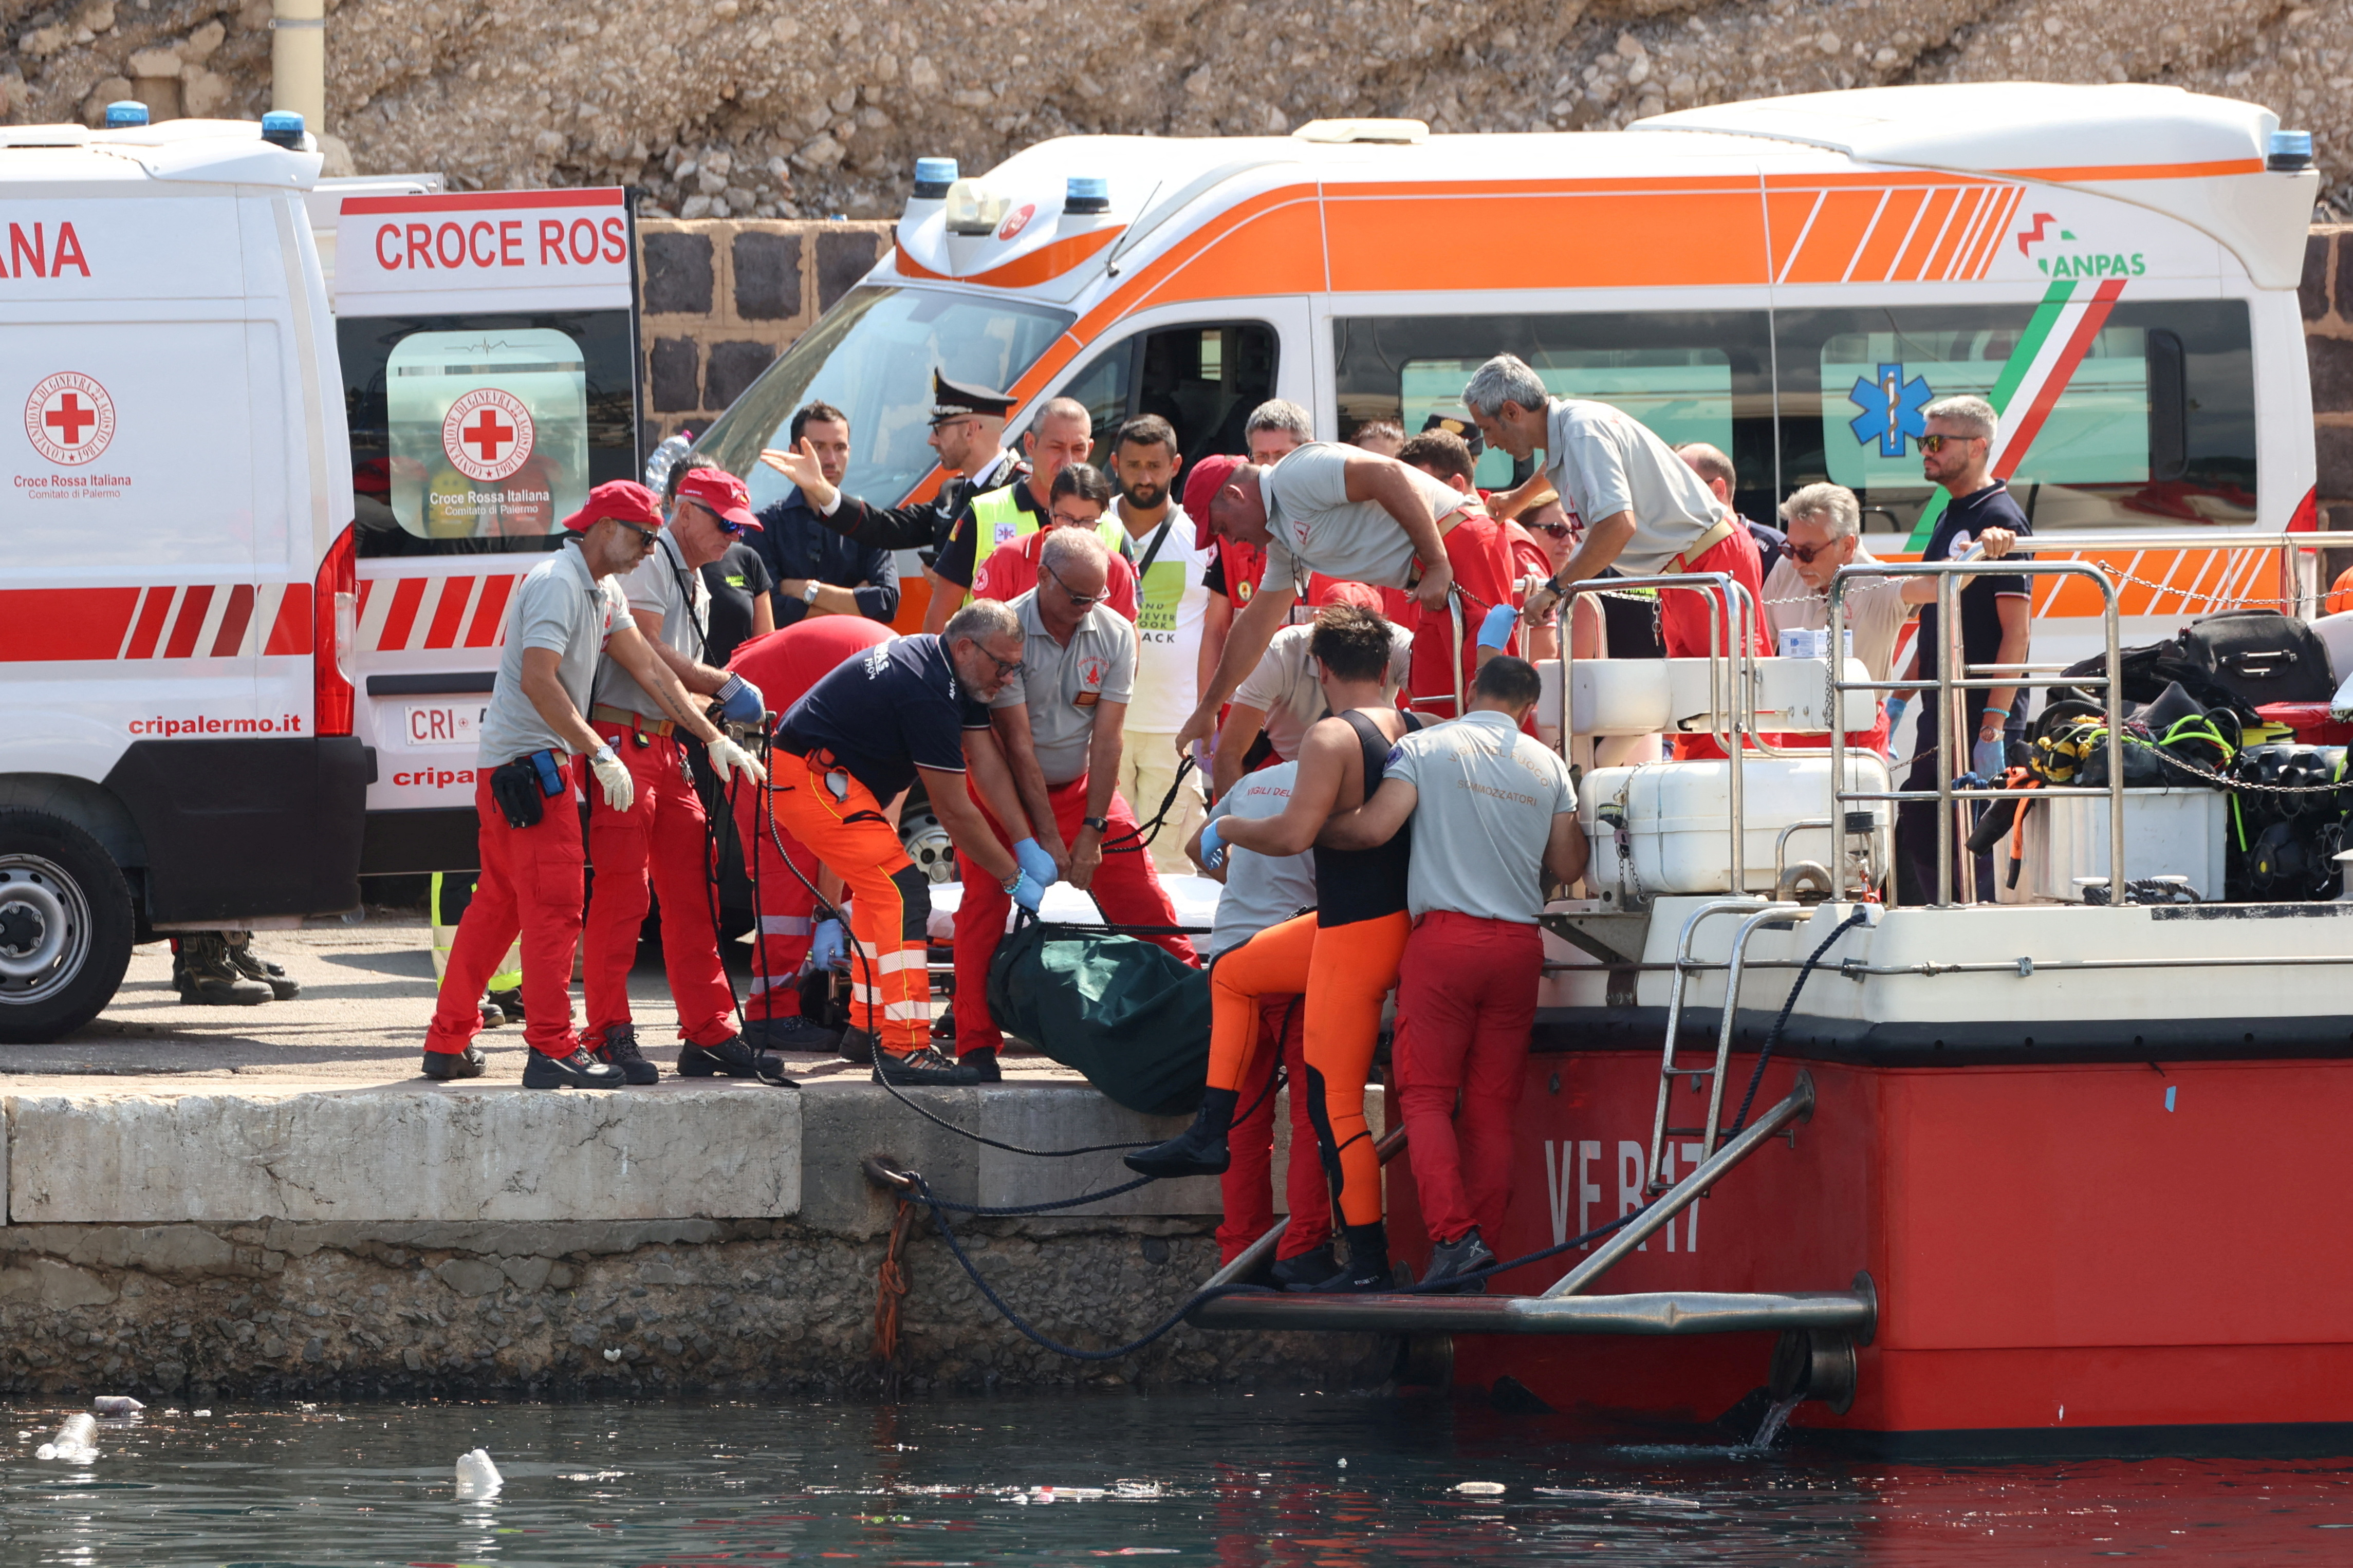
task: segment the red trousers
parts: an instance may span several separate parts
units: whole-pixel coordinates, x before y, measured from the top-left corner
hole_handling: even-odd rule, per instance
[[[975,1049],[1000,1047],[1003,1038],[987,1008],[987,974],[1011,910],[1011,900],[996,879],[959,851],[957,860],[962,890],[954,922],[955,1052],[959,1057]],[[1105,921],[1115,924],[1172,926],[1178,922],[1146,848],[1122,849],[1111,847],[1134,843],[1137,822],[1126,801],[1114,792],[1107,810],[1106,850],[1089,888]],[[1086,812],[1087,779],[1083,776],[1049,789],[1049,795],[1058,830],[1066,845],[1076,837]],[[1192,943],[1183,936],[1164,935],[1148,938],[1187,963],[1198,963]],[[1008,852],[1014,841],[982,804],[983,816]]]
[[[474,895],[459,921],[424,1047],[429,1052],[462,1053],[481,1027],[480,1006],[484,988],[520,934],[526,1044],[550,1056],[567,1057],[578,1047],[571,1023],[570,976],[581,924],[585,862],[575,780],[588,771],[579,759],[566,759],[565,793],[544,798],[541,822],[528,828],[512,828],[491,793],[489,767],[477,768],[478,847],[480,870]]]
[[[615,813],[592,778],[586,789],[592,802],[586,845],[596,873],[587,920],[583,970],[590,1040],[596,1041],[609,1026],[631,1022],[628,980],[649,902],[649,884],[660,902],[663,962],[679,1018],[679,1037],[703,1047],[735,1036],[735,999],[722,962],[712,916],[713,881],[707,818],[677,741],[658,736],[642,747],[628,726],[598,721],[594,731],[611,743],[631,774],[636,790],[629,812]]]
[[[1454,669],[1460,668],[1465,693],[1476,677],[1477,636],[1483,617],[1493,605],[1513,602],[1513,570],[1508,540],[1501,525],[1484,514],[1471,514],[1443,536],[1456,590],[1461,595],[1462,626],[1458,639],[1451,609],[1419,609],[1408,682],[1412,708],[1435,719],[1456,717]]]
[[[731,791],[733,816],[754,900],[757,934],[751,982],[743,1005],[747,1020],[799,1016],[800,1000],[797,979],[811,952],[817,899],[809,885],[817,880],[820,867],[818,858],[776,820],[772,790],[740,781]]]
[[[1728,658],[1733,650],[1728,620],[1719,622],[1721,598],[1716,594],[1663,587],[1659,591],[1661,636],[1666,658],[1707,658],[1713,647],[1717,655]],[[1755,541],[1746,529],[1736,523],[1731,534],[1683,563],[1683,571],[1692,574],[1729,573],[1746,587],[1751,595],[1751,652],[1761,655],[1770,652],[1762,621],[1760,561]],[[1723,758],[1725,752],[1712,735],[1678,735],[1672,744],[1676,760]]]
[[[1521,1092],[1543,962],[1543,942],[1537,927],[1432,910],[1415,924],[1399,967],[1398,1017],[1393,1053],[1400,1109],[1422,1215],[1432,1242],[1457,1241],[1475,1225],[1491,1242],[1500,1235],[1510,1188],[1514,1115]]]
[[[1271,1176],[1278,1097],[1269,1091],[1279,1058],[1288,1074],[1292,1141],[1285,1180],[1290,1222],[1277,1247],[1278,1258],[1291,1258],[1314,1250],[1329,1241],[1331,1231],[1330,1193],[1316,1152],[1303,1051],[1304,997],[1271,995],[1258,1004],[1261,1041],[1280,1041],[1280,1048],[1254,1051],[1239,1094],[1238,1117],[1227,1134],[1231,1164],[1221,1179],[1223,1217],[1217,1230],[1221,1264],[1229,1262],[1274,1225]]]

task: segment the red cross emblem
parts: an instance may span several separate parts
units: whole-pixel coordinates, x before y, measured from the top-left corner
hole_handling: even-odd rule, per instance
[[[24,429],[30,443],[47,461],[63,466],[80,466],[95,460],[109,446],[115,431],[116,413],[110,395],[94,378],[80,373],[65,372],[47,376],[33,388],[25,406]]]
[[[499,387],[481,387],[456,399],[443,421],[442,437],[445,455],[457,472],[478,482],[496,482],[512,476],[531,455],[535,438],[531,411],[521,399]]]

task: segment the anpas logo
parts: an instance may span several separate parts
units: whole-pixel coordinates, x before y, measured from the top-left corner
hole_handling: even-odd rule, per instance
[[[1877,364],[1875,379],[1856,378],[1847,399],[1863,411],[1849,423],[1859,445],[1877,444],[1880,457],[1900,458],[1906,453],[1905,440],[1925,435],[1924,407],[1935,395],[1926,378],[1915,374],[1906,379],[1903,363]]]
[[[2037,249],[2055,242],[2080,243],[2073,231],[2053,227],[2055,220],[2050,213],[2037,213],[2016,236],[2021,255],[2033,260],[2043,274],[2053,279],[2102,279],[2142,276],[2147,270],[2144,252],[2063,252],[2047,249],[2037,255]]]

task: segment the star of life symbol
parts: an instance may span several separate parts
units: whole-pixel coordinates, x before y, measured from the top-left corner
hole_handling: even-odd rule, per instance
[[[1925,378],[1915,374],[1906,381],[1903,363],[1879,363],[1875,380],[1858,377],[1848,395],[1848,400],[1864,411],[1849,423],[1859,445],[1877,444],[1879,456],[1901,458],[1906,452],[1905,439],[1925,435],[1925,418],[1922,410],[1935,395]]]
[[[32,389],[25,406],[24,426],[29,442],[47,461],[64,466],[80,466],[92,462],[106,450],[116,430],[116,414],[111,396],[97,380],[82,373],[63,372],[44,378]]]
[[[531,455],[535,436],[529,409],[518,397],[501,389],[488,386],[463,395],[452,405],[443,423],[442,438],[445,453],[457,471],[476,481],[500,481],[514,474]]]

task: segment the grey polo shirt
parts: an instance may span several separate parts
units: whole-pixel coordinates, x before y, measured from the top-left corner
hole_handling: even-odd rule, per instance
[[[1418,566],[1415,546],[1392,515],[1376,501],[1350,501],[1345,491],[1345,468],[1350,448],[1328,443],[1311,443],[1289,453],[1260,477],[1271,538],[1264,582],[1294,584],[1303,595],[1310,573],[1390,588],[1404,588]],[[1405,470],[1435,521],[1464,508],[1466,497],[1419,469]]]
[[[1729,514],[1696,474],[1654,433],[1614,405],[1590,400],[1556,398],[1549,403],[1544,472],[1574,520],[1588,525],[1622,511],[1632,514],[1636,526],[1615,563],[1627,575],[1654,574]]]
[[[664,531],[644,561],[618,580],[631,611],[658,612],[661,616],[660,641],[688,658],[705,663],[710,595],[699,571],[687,568],[674,541]],[[654,721],[667,721],[670,715],[633,678],[608,658],[598,664],[594,696],[595,702],[628,710]]]
[[[1265,716],[1262,728],[1275,754],[1288,761],[1297,758],[1307,730],[1328,710],[1308,648],[1312,625],[1278,628],[1265,654],[1234,692],[1232,702],[1261,710]],[[1394,623],[1390,624],[1391,657],[1384,678],[1385,696],[1392,698],[1408,679],[1414,633]]]
[[[600,654],[628,608],[617,582],[592,578],[575,540],[532,568],[519,586],[508,612],[503,653],[480,731],[477,765],[493,768],[541,749],[568,753],[572,743],[547,725],[522,689],[522,660],[526,648],[548,649],[559,654],[558,679],[585,720]]]
[[[1064,646],[1052,637],[1039,616],[1035,588],[1011,602],[1025,634],[1022,663],[990,704],[992,710],[1027,702],[1033,745],[1046,784],[1058,786],[1085,776],[1096,711],[1101,702],[1128,703],[1132,698],[1136,665],[1135,632],[1127,618],[1102,605],[1092,606]]]
[[[1234,846],[1228,850],[1226,879],[1204,952],[1212,956],[1238,945],[1260,932],[1315,904],[1317,897],[1312,850],[1286,857],[1268,856]],[[1284,762],[1245,775],[1208,812],[1212,822],[1230,816],[1250,820],[1278,816],[1289,805],[1296,776],[1297,763]]]
[[[1542,910],[1542,863],[1555,816],[1577,809],[1567,766],[1556,753],[1520,731],[1504,714],[1476,711],[1403,737],[1387,762],[1384,777],[1406,779],[1418,791],[1408,892],[1409,911],[1416,919],[1434,909],[1479,918],[1533,924]]]

